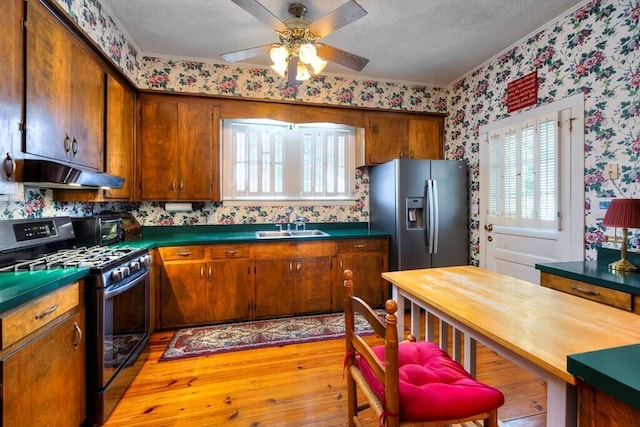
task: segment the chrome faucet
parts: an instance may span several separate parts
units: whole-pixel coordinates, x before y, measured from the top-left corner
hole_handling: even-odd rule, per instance
[[[298,231],[302,226],[302,230],[306,230],[306,223],[304,218],[302,217],[296,216],[296,219],[294,220],[295,230]]]

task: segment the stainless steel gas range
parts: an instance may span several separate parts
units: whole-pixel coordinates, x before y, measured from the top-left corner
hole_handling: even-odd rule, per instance
[[[150,304],[149,295],[151,259],[148,250],[116,245],[122,236],[120,218],[82,218],[57,217],[52,218],[0,221],[0,271],[31,271],[47,269],[86,267],[90,273],[85,279],[87,338],[87,421],[93,425],[103,424],[148,356],[148,343],[150,332]]]

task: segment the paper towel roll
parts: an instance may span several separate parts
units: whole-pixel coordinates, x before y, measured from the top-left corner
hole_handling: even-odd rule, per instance
[[[193,211],[193,207],[192,203],[182,203],[169,202],[165,203],[165,209],[166,211],[175,212],[184,212]]]

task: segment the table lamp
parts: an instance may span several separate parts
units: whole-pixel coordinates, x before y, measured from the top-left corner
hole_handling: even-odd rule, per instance
[[[621,227],[623,235],[621,241],[621,259],[608,265],[610,269],[624,271],[636,271],[639,269],[627,260],[627,241],[629,228],[640,228],[640,199],[617,198],[612,200],[606,212],[602,222],[603,225],[609,227]]]

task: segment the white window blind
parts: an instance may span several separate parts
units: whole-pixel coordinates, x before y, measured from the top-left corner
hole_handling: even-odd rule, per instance
[[[355,128],[341,125],[319,124],[294,125],[270,120],[223,120],[222,175],[223,200],[306,200],[346,200],[352,198],[355,178]]]
[[[491,223],[498,225],[552,229],[558,229],[558,202],[559,198],[558,173],[558,136],[557,119],[553,116],[545,116],[518,125],[493,131],[488,135],[489,155],[489,193],[488,212]]]

